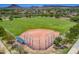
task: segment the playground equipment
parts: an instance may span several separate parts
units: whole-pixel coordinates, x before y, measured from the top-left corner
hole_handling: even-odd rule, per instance
[[[51,30],[39,29],[33,29],[35,30],[30,30],[23,33],[18,37],[16,38],[19,43],[24,44],[31,48],[35,50],[44,50],[50,47],[50,45],[51,47],[53,43],[55,39],[55,38],[59,36],[59,32],[56,32]]]

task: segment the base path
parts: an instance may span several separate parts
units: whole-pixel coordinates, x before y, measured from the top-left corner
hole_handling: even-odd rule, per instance
[[[79,50],[79,38],[77,41],[72,47],[68,53],[69,54],[77,54]]]
[[[5,54],[10,54],[10,53],[3,43],[2,42],[0,39],[0,46],[4,48],[5,52]]]

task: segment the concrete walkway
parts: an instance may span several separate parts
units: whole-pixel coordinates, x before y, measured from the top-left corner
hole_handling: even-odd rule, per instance
[[[77,54],[79,50],[79,38],[77,41],[73,46],[68,53],[69,54]]]
[[[0,39],[0,46],[4,48],[5,52],[5,54],[10,54],[10,53],[3,43],[2,42]]]

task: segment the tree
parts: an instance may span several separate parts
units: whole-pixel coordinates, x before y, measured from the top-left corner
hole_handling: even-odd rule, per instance
[[[15,39],[10,33],[6,32],[6,35],[3,36],[2,40],[5,40],[10,42],[14,40]]]
[[[70,29],[68,33],[66,34],[66,38],[67,37],[69,42],[71,43],[75,40],[73,39],[77,39],[79,35],[79,24],[77,24],[71,28]]]
[[[0,21],[2,21],[2,18],[0,18]]]
[[[71,17],[71,19],[69,20],[79,23],[79,16],[74,16],[76,17]]]
[[[59,46],[61,41],[62,41],[62,38],[61,37],[57,37],[54,42],[55,45],[58,46]]]
[[[60,16],[60,14],[55,14],[55,18],[59,18]]]
[[[12,21],[13,20],[13,16],[11,16],[8,18]]]
[[[73,42],[75,38],[74,34],[70,33],[67,33],[66,38],[67,36],[67,38],[66,42],[70,43],[74,43]]]
[[[3,37],[6,33],[3,27],[1,25],[0,27],[0,37]]]

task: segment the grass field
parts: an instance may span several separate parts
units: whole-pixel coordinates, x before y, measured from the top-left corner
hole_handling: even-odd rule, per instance
[[[40,29],[38,28],[48,29],[55,30],[60,32],[63,33],[69,30],[69,28],[76,24],[76,23],[68,21],[69,20],[63,19],[58,19],[47,17],[36,17],[34,18],[35,17],[31,18],[23,19],[19,18],[15,19],[12,21],[6,21],[0,22],[0,26],[1,25],[12,33],[16,36],[20,35],[22,33],[27,30],[32,29]]]

